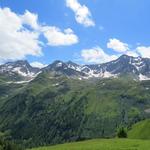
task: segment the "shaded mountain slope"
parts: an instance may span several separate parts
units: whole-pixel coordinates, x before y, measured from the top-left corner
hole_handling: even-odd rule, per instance
[[[79,80],[60,75],[55,75],[50,72],[45,72],[40,74],[31,82],[24,84],[7,84],[9,91],[12,86],[17,86],[11,94],[7,93],[0,99],[4,103],[1,103],[0,116],[0,131],[3,132],[9,131],[13,139],[18,140],[27,145],[33,146],[38,145],[59,143],[99,137],[111,137],[115,136],[116,128],[121,124],[128,126],[144,118],[148,118],[150,114],[146,111],[150,106],[149,96],[150,97],[149,81],[138,82],[126,78],[95,80],[96,79],[86,80]]]

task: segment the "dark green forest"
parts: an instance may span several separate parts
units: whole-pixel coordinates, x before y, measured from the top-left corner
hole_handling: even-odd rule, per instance
[[[6,79],[1,79],[0,84],[0,91],[1,95],[0,100],[0,130],[3,135],[9,135],[12,140],[27,147],[32,147],[42,145],[62,143],[72,141],[76,141],[95,138],[111,138],[116,136],[116,131],[120,125],[129,128],[135,123],[144,119],[149,118],[150,114],[146,110],[150,109],[150,81],[134,81],[129,78],[109,79],[101,79],[81,80],[59,76],[53,76],[46,72],[47,73],[42,73],[29,83],[19,84],[6,82]]]

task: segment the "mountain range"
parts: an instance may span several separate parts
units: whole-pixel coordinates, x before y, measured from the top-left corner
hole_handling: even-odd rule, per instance
[[[138,57],[136,58],[124,55],[115,60],[104,64],[80,65],[70,61],[68,62],[56,61],[49,65],[41,69],[32,67],[27,61],[23,61],[9,62],[0,66],[0,135],[3,135],[6,139],[11,139],[28,147],[50,144],[62,143],[72,141],[96,138],[108,138],[115,137],[117,128],[120,126],[124,126],[130,128],[134,123],[150,117],[150,59]]]
[[[41,69],[39,68],[32,67],[27,61],[23,61],[9,62],[2,65],[0,65],[0,75],[9,77],[10,79],[19,80],[23,80],[28,81],[36,77],[39,73],[44,72],[50,72],[54,74],[61,74],[66,76],[80,79],[99,78],[111,78],[109,77],[115,78],[126,75],[138,80],[146,80],[150,79],[150,59],[146,58],[138,57],[133,57],[125,55],[123,55],[117,59],[116,60],[101,64],[81,65],[79,65],[71,61],[66,62],[60,61],[59,60],[55,61],[51,64]]]

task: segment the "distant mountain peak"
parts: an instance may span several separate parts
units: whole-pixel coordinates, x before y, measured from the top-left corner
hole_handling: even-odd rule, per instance
[[[16,75],[22,77],[24,77],[26,79],[30,79],[36,75],[40,70],[39,68],[32,67],[28,62],[27,60],[18,60],[14,62],[8,62],[2,65],[0,65],[0,74],[4,76],[4,75],[12,77],[14,76],[14,79]]]
[[[41,69],[32,67],[26,60],[19,60],[15,62],[9,62],[5,64],[0,66],[0,74],[8,74],[13,75],[17,73],[21,76],[30,78],[34,78],[38,73],[43,72],[50,72],[55,74],[64,75],[68,77],[81,78],[79,79],[99,78],[115,78],[121,76],[130,76],[135,79],[144,80],[149,80],[150,78],[150,59],[146,58],[138,57],[134,57],[126,55],[121,55],[118,59],[105,63],[101,64],[81,65],[75,63],[71,61],[65,62],[58,60],[55,61],[49,65]]]

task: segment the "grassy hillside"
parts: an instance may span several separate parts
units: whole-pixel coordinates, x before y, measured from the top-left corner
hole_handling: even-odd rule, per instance
[[[145,111],[150,108],[150,81],[142,82],[137,82],[132,80],[122,79],[85,80],[81,80],[72,79],[61,76],[54,76],[48,73],[41,73],[36,79],[29,83],[25,84],[18,84],[0,83],[0,93],[2,93],[0,99],[0,132],[9,132],[12,138],[28,146],[36,146],[50,144],[54,144],[87,139],[113,137],[115,136],[117,127],[123,124],[125,126],[129,126],[144,118],[148,118],[150,114]]]
[[[106,140],[108,139],[104,140],[92,140],[88,141],[80,142],[65,144],[54,146],[47,147],[35,148],[31,150],[149,150],[150,145],[150,141],[142,140],[137,140],[121,139],[110,139]]]
[[[142,121],[134,125],[133,126],[131,130],[129,131],[128,136],[129,138],[140,139],[150,139],[150,119],[148,119],[143,121]]]

